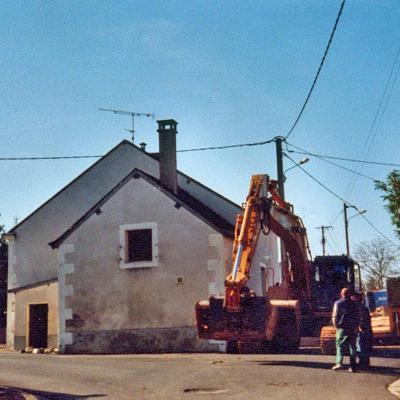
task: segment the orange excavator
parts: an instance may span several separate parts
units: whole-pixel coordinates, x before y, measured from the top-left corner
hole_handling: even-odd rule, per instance
[[[249,192],[241,214],[237,216],[233,249],[233,263],[232,270],[225,281],[225,297],[211,297],[196,304],[196,317],[198,336],[203,339],[227,340],[229,344],[246,343],[257,343],[263,346],[288,350],[296,349],[299,345],[302,320],[312,317],[312,298],[311,277],[312,263],[305,228],[300,218],[294,214],[292,206],[281,198],[277,189],[277,182],[270,180],[267,175],[254,175],[251,180]],[[260,234],[268,234],[270,231],[275,234],[283,241],[282,258],[282,284],[271,286],[265,296],[258,296],[247,287],[253,260]]]

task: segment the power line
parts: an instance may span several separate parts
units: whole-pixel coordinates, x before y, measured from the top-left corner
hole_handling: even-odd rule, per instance
[[[324,157],[314,154],[309,153],[311,154],[308,155],[313,156],[325,162],[347,171],[355,174],[365,178],[373,181],[377,181],[378,179],[370,177],[371,176],[366,175],[354,170],[341,165],[329,160],[325,159],[324,158]],[[287,150],[290,152],[294,152],[296,151]]]
[[[301,117],[305,109],[313,91],[323,66],[331,44],[337,27],[339,21],[345,4],[345,0],[343,0],[340,7],[336,20],[327,45],[323,56],[321,61],[317,72],[311,87],[309,91],[305,101],[294,123],[289,131],[285,137],[286,140],[291,134],[295,128]]]
[[[309,152],[304,149],[300,147],[287,142],[286,144],[302,151],[287,150],[287,151],[299,154],[305,155],[314,156],[323,160],[325,158],[336,159],[346,161],[350,161],[364,163],[368,163],[389,166],[400,166],[400,164],[395,164],[376,162],[371,162],[360,160],[349,159],[338,157],[329,156],[325,156]],[[358,175],[371,179],[375,181],[376,179],[372,178],[360,173],[361,172],[354,171],[335,163],[332,163],[339,167],[350,171]],[[340,209],[336,216],[332,220],[330,223],[332,226],[343,212],[343,209]],[[390,241],[392,243],[386,236],[374,227],[375,230],[382,235],[385,239]],[[324,160],[324,161],[328,162],[328,160]]]
[[[329,160],[325,159],[324,158],[319,156],[314,156],[317,158],[325,162],[335,166],[342,169],[360,176],[373,181],[377,181],[377,179],[371,177],[361,173],[354,170],[341,165]]]
[[[366,159],[370,151],[377,134],[379,125],[381,123],[382,119],[390,100],[393,89],[397,80],[398,75],[400,71],[400,62],[397,66],[397,70],[395,73],[396,65],[398,62],[400,55],[400,45],[394,59],[390,73],[388,77],[381,97],[376,111],[366,139],[364,143],[364,148],[363,159]],[[354,177],[349,183],[344,196],[350,196],[350,195],[354,189],[357,179],[358,178]],[[359,166],[358,171],[362,170],[362,166]]]
[[[298,169],[299,168],[307,175],[326,190],[347,205],[352,207],[356,209],[369,225],[378,233],[389,242],[396,246],[397,246],[395,243],[384,234],[363,214],[359,208],[351,204],[340,196],[330,189],[316,178],[309,173],[300,165],[298,165]],[[290,159],[293,163],[296,163],[291,157],[286,154],[285,155],[286,157]]]
[[[358,210],[358,208],[352,205],[347,201],[330,189],[316,178],[313,176],[300,165],[298,163],[298,168],[299,168],[307,175],[313,180],[334,196],[340,200],[342,202],[354,207]],[[292,158],[285,153],[285,156],[290,159],[293,163],[297,164]]]
[[[1,156],[0,161],[12,161],[31,160],[53,160],[70,159],[74,159],[95,158],[100,158],[104,156],[100,155],[83,155],[81,156],[59,156],[39,157],[2,157]]]
[[[356,159],[342,157],[327,155],[319,154],[306,151],[303,151],[287,150],[291,153],[295,153],[297,154],[313,156],[318,158],[331,159],[350,162],[361,163],[376,165],[388,166],[395,167],[400,167],[400,163],[390,163],[375,161],[371,161]],[[291,146],[299,149],[299,147],[294,145],[290,143],[287,143]]]
[[[398,247],[398,245],[397,245],[384,234],[368,219],[365,215],[360,213],[360,214],[369,225],[378,233],[389,242],[393,244],[394,246]]]
[[[333,231],[329,230],[327,231],[329,236],[331,237],[331,240],[334,245],[337,248],[335,249],[340,251],[338,252],[342,254],[344,253],[342,248],[340,244],[340,241],[336,241],[336,235],[334,233],[334,229],[331,230]],[[328,243],[329,245],[329,242]]]
[[[207,147],[178,150],[176,151],[181,153],[186,152],[204,151],[207,150],[217,150],[233,148],[242,147],[247,147],[263,145],[268,144],[275,141],[275,138],[274,138],[261,142],[247,143],[230,145],[220,146]]]
[[[10,161],[33,160],[50,160],[73,159],[96,158],[104,157],[101,155],[83,155],[79,156],[48,156],[41,157],[43,156],[33,157],[0,157],[0,161]],[[217,146],[197,148],[177,150],[178,153],[190,152],[212,150],[219,150],[232,148],[258,146],[268,144],[275,141],[275,138],[273,138],[268,140],[259,142],[247,143],[238,144],[221,146]]]
[[[340,211],[337,214],[332,220],[330,223],[332,225],[334,224],[339,217],[343,212],[343,208],[341,207]]]

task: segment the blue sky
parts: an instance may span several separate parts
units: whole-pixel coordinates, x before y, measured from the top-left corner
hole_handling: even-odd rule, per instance
[[[98,111],[99,107],[155,113],[156,119],[173,118],[179,122],[178,149],[257,142],[287,133],[301,108],[316,72],[339,8],[340,1],[147,1],[29,1],[1,2],[0,7],[0,29],[3,50],[0,65],[0,157],[47,156],[102,154],[130,135],[123,129],[130,127],[130,118]],[[400,98],[400,82],[394,80],[399,69],[400,3],[396,0],[375,1],[355,0],[347,2],[324,67],[309,103],[289,142],[311,152],[343,157],[398,163],[400,146],[398,105]],[[1,161],[0,196],[0,222],[11,228],[16,217],[22,219],[95,161],[88,160],[31,161]],[[178,168],[239,204],[245,199],[251,174],[264,173],[276,178],[275,148],[273,144],[227,150],[178,154]],[[319,225],[333,225],[334,229],[328,234],[328,253],[345,252],[342,203],[296,167],[287,173],[286,196],[305,221],[314,255],[321,253]],[[341,197],[367,211],[366,216],[375,226],[397,244],[389,216],[372,181],[345,171],[316,158],[312,158],[303,168]],[[146,142],[150,151],[158,151],[156,121],[140,117],[136,122],[136,143]],[[350,237],[352,246],[363,240],[370,240],[379,235],[359,216],[350,220]],[[392,167],[339,162],[345,166],[376,179],[384,179]],[[393,67],[393,73],[382,103],[382,95]],[[304,156],[288,153],[296,162]],[[376,114],[381,101],[381,114]],[[286,159],[285,169],[292,163]]]

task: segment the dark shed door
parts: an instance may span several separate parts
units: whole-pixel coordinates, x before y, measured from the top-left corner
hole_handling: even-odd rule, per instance
[[[29,314],[29,346],[36,348],[47,348],[48,322],[48,304],[34,304],[30,305]]]

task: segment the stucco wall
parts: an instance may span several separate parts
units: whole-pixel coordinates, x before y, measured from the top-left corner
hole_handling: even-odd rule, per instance
[[[64,280],[69,295],[64,296],[64,306],[71,319],[66,319],[65,334],[71,333],[64,350],[72,352],[175,351],[180,350],[218,350],[218,345],[196,340],[194,307],[197,300],[208,298],[210,294],[222,294],[225,275],[230,262],[231,244],[209,226],[182,207],[175,209],[175,202],[143,179],[132,179],[102,206],[100,215],[94,214],[69,237],[59,250],[68,249],[63,256],[63,263],[70,266]],[[120,225],[155,222],[158,226],[158,267],[120,270],[120,248],[119,233]],[[182,284],[177,283],[178,276],[184,280]],[[140,336],[148,338],[140,344]]]
[[[13,338],[8,343],[9,346],[18,349],[26,348],[27,344],[29,317],[29,304],[48,304],[48,347],[57,347],[58,323],[58,283],[56,282],[51,283],[19,291],[12,295],[10,298],[15,296],[15,322],[12,334]]]
[[[49,248],[48,243],[56,239],[63,233],[131,171],[135,168],[139,168],[155,177],[159,177],[159,166],[157,161],[128,142],[124,142],[118,146],[105,158],[101,160],[55,197],[45,204],[14,230],[17,236],[12,255],[17,260],[15,264],[15,279],[9,281],[9,289],[12,289],[57,277],[57,258],[55,253]],[[182,175],[178,175],[178,181],[179,185],[233,223],[238,210],[236,206]]]
[[[73,183],[31,216],[28,220],[17,227],[14,254],[17,260],[15,281],[9,285],[10,289],[57,277],[57,256],[47,244],[57,238],[119,182],[125,176],[135,167],[140,167],[151,172],[157,172],[157,162],[129,144],[122,144]]]
[[[13,348],[14,347],[15,315],[15,293],[8,293],[7,298],[7,335],[6,339],[7,347]]]
[[[271,232],[266,236],[261,231],[258,241],[256,251],[253,258],[248,286],[255,291],[258,296],[266,296],[265,292],[268,287],[281,282],[281,274],[280,267],[278,263],[278,248],[276,235]],[[264,285],[262,282],[264,280]]]

